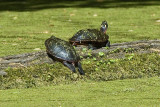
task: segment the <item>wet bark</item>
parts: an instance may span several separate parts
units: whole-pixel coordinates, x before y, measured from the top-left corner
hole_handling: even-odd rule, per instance
[[[77,47],[76,49],[78,54],[84,58],[91,56],[97,57],[99,54],[99,52],[103,52],[108,58],[123,58],[126,53],[129,52],[134,52],[132,51],[142,54],[140,53],[145,53],[158,52],[160,55],[160,40],[142,40],[144,41],[126,42],[122,43],[118,43],[112,44],[110,48],[108,49],[105,48],[105,47],[95,50],[90,51],[88,50],[84,51],[83,48],[84,47]],[[38,52],[28,53],[16,55],[1,57],[0,58],[0,74],[5,74],[3,70],[9,67],[25,67],[34,65],[38,64],[49,63],[54,63],[54,61],[48,57],[45,51],[40,51]]]

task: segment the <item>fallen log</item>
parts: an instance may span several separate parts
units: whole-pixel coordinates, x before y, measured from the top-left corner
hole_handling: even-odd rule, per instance
[[[105,56],[106,54],[108,58],[123,58],[126,52],[129,51],[127,52],[133,51],[139,53],[145,53],[158,52],[160,55],[160,40],[141,40],[139,41],[130,42],[118,43],[112,44],[110,48],[108,49],[104,47],[96,50],[88,51],[90,50],[85,50],[85,52],[83,52],[84,47],[76,47],[77,53],[84,58],[86,58],[90,56],[90,55],[96,57],[99,55],[99,52],[103,52]],[[27,53],[22,54],[9,56],[1,57],[0,58],[0,69],[1,73],[0,74],[5,74],[3,70],[9,67],[24,67],[31,66],[36,64],[51,63],[49,64],[54,63],[47,55],[45,51],[41,51],[37,52]],[[89,53],[91,54],[88,54]]]

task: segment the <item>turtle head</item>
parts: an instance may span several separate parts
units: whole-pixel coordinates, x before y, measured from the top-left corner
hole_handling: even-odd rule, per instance
[[[101,31],[104,33],[106,33],[107,29],[108,29],[108,25],[107,21],[102,21],[101,27],[100,30]]]

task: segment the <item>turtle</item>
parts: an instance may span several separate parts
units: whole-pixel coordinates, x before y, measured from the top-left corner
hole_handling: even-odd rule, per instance
[[[87,29],[83,30],[83,29],[78,31],[78,32],[74,34],[72,38],[69,39],[69,42],[74,46],[80,45],[84,45],[88,46],[88,48],[93,50],[96,49],[103,47],[110,47],[110,44],[109,37],[106,33],[107,29],[108,29],[108,25],[107,21],[102,21],[102,23],[100,29],[101,30],[93,29]]]
[[[48,57],[49,57],[53,60],[59,61],[60,62],[70,69],[72,71],[75,73],[76,71],[75,67],[78,67],[78,70],[81,75],[82,75],[86,74],[84,73],[80,62],[80,57],[76,52],[73,46],[67,41],[62,40],[54,36],[52,36],[45,41],[46,50]]]

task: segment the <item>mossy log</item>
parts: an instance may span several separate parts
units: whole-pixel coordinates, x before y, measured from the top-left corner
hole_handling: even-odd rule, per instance
[[[136,52],[141,54],[142,53],[147,53],[156,52],[160,53],[160,40],[143,40],[139,41],[131,42],[118,43],[112,44],[110,48],[108,49],[104,47],[96,50],[91,51],[87,50],[83,51],[84,50],[83,47],[76,47],[77,53],[84,58],[88,57],[89,56],[93,56],[95,57],[99,55],[99,52],[103,52],[104,54],[105,55],[110,58],[123,58],[127,51],[128,52]],[[4,69],[11,67],[25,67],[37,64],[50,63],[55,63],[47,56],[46,51],[38,51],[40,52],[27,53],[16,55],[1,57],[0,58],[0,74],[5,74],[3,70]]]

